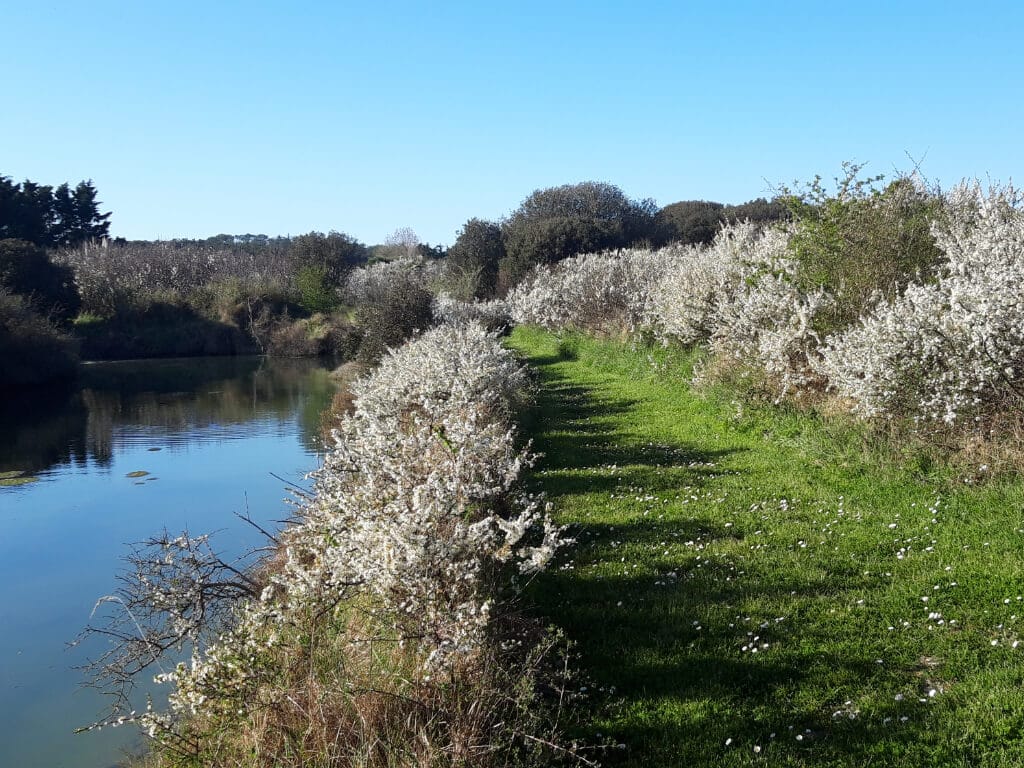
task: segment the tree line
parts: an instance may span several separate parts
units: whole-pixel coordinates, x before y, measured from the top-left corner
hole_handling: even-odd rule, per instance
[[[16,184],[10,177],[0,175],[0,239],[16,239],[26,241],[43,248],[62,248],[73,247],[83,242],[108,237],[110,212],[101,213],[97,190],[91,180],[80,182],[73,188],[66,182],[54,187],[39,184],[29,180]]]

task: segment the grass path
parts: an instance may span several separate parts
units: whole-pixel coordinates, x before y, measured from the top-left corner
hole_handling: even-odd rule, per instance
[[[578,645],[581,666],[597,689],[586,713],[585,735],[626,745],[602,760],[606,765],[657,766],[1024,766],[1024,491],[1019,483],[967,487],[910,459],[903,468],[874,457],[856,434],[832,435],[812,418],[775,409],[743,409],[723,396],[703,398],[688,388],[690,360],[684,355],[519,328],[508,341],[538,370],[544,384],[538,407],[525,425],[543,459],[532,476],[579,538],[568,563],[535,583],[532,598]]]

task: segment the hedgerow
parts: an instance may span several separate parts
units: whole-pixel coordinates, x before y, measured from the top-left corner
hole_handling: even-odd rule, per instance
[[[549,517],[545,501],[520,490],[519,475],[534,461],[528,447],[519,446],[511,417],[531,396],[530,378],[517,360],[477,323],[442,325],[386,355],[377,369],[351,385],[355,407],[335,426],[333,447],[316,473],[313,492],[300,500],[295,522],[278,535],[273,561],[259,569],[242,571],[218,560],[202,538],[164,536],[134,558],[137,573],[117,600],[132,611],[117,631],[123,642],[97,669],[123,681],[152,661],[153,649],[190,644],[191,658],[157,678],[173,686],[168,709],[118,716],[143,722],[164,765],[342,765],[505,765],[514,760],[547,765],[552,753],[572,754],[555,742],[556,703],[565,700],[565,667],[550,663],[563,657],[564,642],[511,609],[523,581],[544,568],[567,538]]]

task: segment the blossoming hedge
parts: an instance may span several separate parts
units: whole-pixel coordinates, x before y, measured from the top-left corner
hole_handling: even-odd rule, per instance
[[[1024,393],[1024,303],[1020,288],[1024,283],[1024,218],[1017,193],[1011,188],[985,190],[964,184],[940,199],[942,215],[931,227],[940,262],[927,274],[879,274],[880,289],[863,301],[857,321],[825,335],[840,314],[832,310],[845,286],[816,283],[793,240],[803,232],[800,222],[762,230],[748,223],[725,226],[709,246],[584,255],[538,269],[508,297],[515,321],[547,327],[606,330],[611,326],[671,342],[708,345],[713,355],[759,369],[781,394],[807,390],[834,392],[862,417],[909,416],[919,420],[951,423],[994,410],[1006,396]],[[900,237],[897,220],[891,237]]]
[[[517,491],[517,480],[534,457],[517,442],[512,416],[532,394],[525,369],[478,322],[441,325],[387,355],[377,369],[353,385],[354,411],[341,419],[334,434],[335,444],[316,473],[314,491],[301,505],[297,521],[280,536],[277,561],[258,597],[239,605],[229,626],[215,641],[161,679],[174,683],[169,712],[149,711],[143,718],[152,734],[169,750],[201,733],[210,741],[211,734],[244,722],[249,724],[303,696],[283,688],[277,669],[317,654],[311,649],[321,643],[341,647],[332,681],[353,691],[386,688],[385,678],[398,674],[404,688],[391,702],[416,699],[418,687],[436,679],[455,689],[486,674],[496,604],[513,592],[519,579],[545,568],[564,539],[562,530],[552,523],[543,500]],[[366,672],[382,662],[374,646],[388,648],[390,669]],[[420,716],[403,716],[404,728]],[[439,727],[428,716],[424,729]],[[483,738],[493,741],[496,733],[488,729]],[[513,638],[520,646],[530,638]]]

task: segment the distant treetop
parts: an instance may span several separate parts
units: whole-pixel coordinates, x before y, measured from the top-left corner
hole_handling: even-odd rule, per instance
[[[82,181],[73,189],[66,182],[55,188],[27,180],[21,183],[14,183],[10,177],[0,175],[0,239],[20,239],[45,248],[62,248],[73,247],[83,242],[108,236],[110,212],[100,214],[98,193],[92,181]]]

